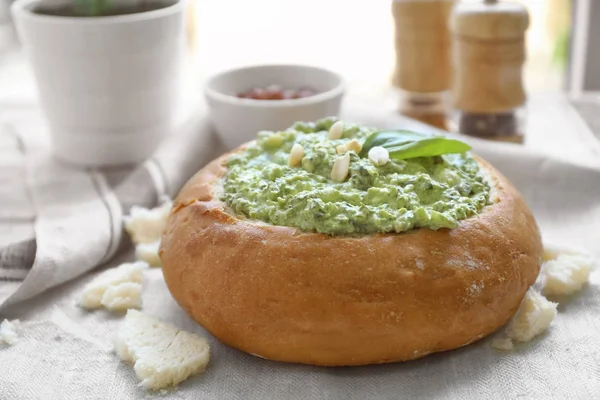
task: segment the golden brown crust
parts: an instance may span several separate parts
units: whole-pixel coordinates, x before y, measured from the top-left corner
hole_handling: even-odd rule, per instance
[[[160,252],[165,280],[173,296],[189,315],[222,341],[241,350],[273,360],[330,366],[371,364],[415,359],[431,353],[460,347],[486,336],[500,327],[515,313],[526,291],[538,275],[542,250],[541,238],[533,216],[518,192],[504,177],[483,160],[477,160],[490,175],[497,201],[477,216],[461,221],[459,228],[438,230],[420,229],[401,234],[383,234],[354,238],[302,232],[296,229],[244,221],[227,212],[224,204],[213,196],[214,185],[226,171],[224,155],[197,173],[180,192],[163,238]]]

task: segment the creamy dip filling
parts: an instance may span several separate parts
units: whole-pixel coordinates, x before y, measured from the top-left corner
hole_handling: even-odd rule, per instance
[[[306,231],[314,231],[334,235],[403,232],[416,228],[456,228],[461,220],[477,214],[489,201],[490,187],[473,157],[467,153],[399,160],[392,158],[382,166],[367,157],[360,157],[350,144],[344,152],[350,156],[348,174],[342,182],[333,181],[332,176],[335,161],[340,158],[338,146],[350,143],[354,139],[360,143],[377,130],[345,122],[341,139],[328,139],[328,131],[336,120],[330,118],[311,123],[298,123],[283,132],[260,132],[255,143],[242,152],[231,156],[227,161],[228,171],[223,183],[221,198],[237,213],[251,219],[263,221],[275,225],[294,227]],[[290,154],[295,144],[302,146],[301,159],[290,167]]]

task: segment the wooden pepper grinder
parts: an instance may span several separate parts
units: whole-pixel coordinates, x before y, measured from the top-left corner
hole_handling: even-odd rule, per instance
[[[457,4],[452,13],[450,20],[453,48],[453,63],[452,102],[455,109],[454,118],[457,130],[464,134],[489,139],[523,143],[524,137],[524,122],[526,97],[522,81],[522,69],[525,59],[525,33],[529,25],[529,16],[525,7],[517,3],[501,1],[486,0],[481,2]]]
[[[448,21],[455,0],[392,0],[392,13],[395,25],[395,40],[396,62],[395,69],[392,80],[393,85],[401,89],[400,111],[404,114],[443,129],[446,129],[446,121],[449,109],[448,102],[451,74],[451,37],[448,25]]]

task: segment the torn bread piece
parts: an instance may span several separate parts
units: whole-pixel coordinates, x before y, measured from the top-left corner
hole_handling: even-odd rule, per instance
[[[158,253],[160,245],[160,240],[149,243],[141,243],[136,245],[135,250],[136,257],[138,260],[147,262],[151,267],[156,267],[161,266],[161,261]]]
[[[561,248],[553,246],[544,249],[544,260],[538,281],[542,294],[547,295],[569,295],[581,290],[588,281],[591,272],[595,266],[595,262],[592,256],[583,252],[571,249]]]
[[[161,205],[152,209],[136,206],[131,207],[129,215],[124,216],[124,223],[125,229],[131,237],[132,241],[136,244],[143,243],[151,243],[160,240],[166,226],[167,220],[172,207],[172,202],[168,197],[163,197]]]
[[[80,296],[78,303],[82,308],[91,309],[101,308],[103,307],[110,310],[125,310],[131,308],[141,308],[141,299],[142,285],[144,277],[144,271],[148,268],[148,264],[142,261],[138,261],[133,263],[124,263],[117,267],[105,271],[85,286]]]
[[[527,342],[547,330],[557,313],[557,304],[548,300],[543,296],[534,288],[530,288],[527,292],[517,312],[506,329],[506,333],[509,338],[521,342]]]
[[[6,319],[0,324],[0,343],[4,342],[4,343],[12,346],[18,342],[18,327],[20,326],[20,322],[21,321],[17,320],[10,321]]]
[[[550,295],[567,295],[577,292],[588,282],[591,271],[596,267],[595,259],[589,254],[572,248],[553,245],[545,245],[542,260],[542,268],[535,287],[540,288],[541,293],[532,288],[529,289],[519,309],[507,327],[505,335],[494,339],[491,344],[494,348],[501,350],[511,350],[513,346],[513,340],[524,342],[529,340],[546,330],[556,315],[557,304],[548,300],[543,296]]]
[[[548,300],[538,292],[535,288],[531,287],[528,290],[518,310],[507,326],[503,335],[494,339],[491,343],[492,348],[504,351],[509,351],[513,349],[514,345],[513,341],[526,342],[532,339],[547,330],[557,313],[557,304]]]
[[[101,302],[104,307],[109,310],[117,310],[140,309],[142,305],[142,286],[140,283],[130,282],[124,282],[117,285],[110,285],[105,292]]]
[[[176,385],[193,375],[199,374],[205,370],[210,358],[209,344],[205,339],[195,334],[180,330],[176,327],[135,310],[129,310],[119,330],[115,346],[116,353],[123,360],[134,364],[134,370],[141,382],[141,386],[146,389],[156,390]]]

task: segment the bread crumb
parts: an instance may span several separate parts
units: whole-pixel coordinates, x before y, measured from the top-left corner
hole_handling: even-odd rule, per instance
[[[20,322],[21,321],[17,320],[10,321],[6,319],[0,324],[0,342],[4,342],[6,344],[11,346],[15,344],[19,341],[18,336],[18,327],[20,326]]]
[[[122,310],[128,308],[137,308],[141,307],[141,291],[142,287],[144,270],[148,269],[148,264],[142,261],[138,261],[133,263],[124,263],[117,267],[105,271],[85,286],[79,298],[78,303],[82,308],[93,309],[104,307],[111,310]]]
[[[101,303],[105,308],[112,311],[132,309],[133,308],[137,309],[141,308],[142,299],[141,295],[142,291],[142,285],[134,282],[124,282],[117,285],[109,285],[102,298]]]
[[[208,364],[210,356],[209,344],[205,339],[195,334],[180,330],[176,327],[135,310],[128,310],[124,320],[119,330],[115,347],[116,354],[123,360],[134,364],[134,370],[141,382],[141,386],[146,389],[157,390],[176,385],[185,380],[189,377],[203,372]]]
[[[582,253],[577,254],[571,253],[560,253],[549,259],[542,265],[542,270],[540,274],[539,280],[543,295],[569,295],[581,290],[584,285],[588,282],[590,273],[594,266],[594,260],[589,256]]]
[[[149,209],[137,206],[131,207],[129,215],[124,216],[124,223],[125,229],[130,235],[132,240],[135,244],[144,243],[152,243],[160,239],[166,227],[167,222],[172,206],[172,201],[163,196],[161,205],[153,209]]]
[[[507,336],[511,339],[522,342],[526,342],[548,329],[549,326],[557,313],[557,303],[549,301],[536,290],[533,288],[529,288],[518,310],[506,329]]]
[[[135,251],[136,257],[138,260],[147,262],[150,266],[155,267],[161,266],[161,260],[158,253],[160,245],[160,239],[150,243],[141,243],[136,245]]]
[[[508,351],[512,350],[514,346],[512,340],[509,338],[495,338],[492,342],[491,344],[494,348],[499,350]]]

